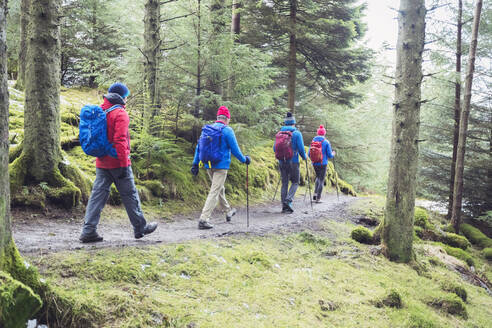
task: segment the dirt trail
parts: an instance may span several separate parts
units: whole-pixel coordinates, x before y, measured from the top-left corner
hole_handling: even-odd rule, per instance
[[[326,195],[321,203],[317,204],[313,203],[314,211],[312,212],[308,198],[305,203],[303,197],[298,197],[294,203],[295,212],[291,214],[280,214],[281,205],[277,202],[250,207],[250,227],[246,227],[246,208],[240,208],[230,223],[225,222],[225,216],[221,214],[211,221],[215,229],[207,230],[197,230],[197,215],[191,215],[179,218],[172,222],[162,220],[154,233],[139,240],[134,239],[129,221],[113,222],[102,221],[97,231],[105,238],[103,242],[92,244],[82,244],[78,240],[82,225],[82,220],[58,219],[48,219],[40,215],[33,219],[25,220],[13,220],[13,231],[14,239],[18,248],[22,253],[39,254],[68,250],[131,246],[139,246],[163,243],[173,243],[201,239],[218,238],[237,234],[260,235],[271,233],[299,231],[308,228],[315,228],[321,218],[337,218],[337,220],[347,220],[346,210],[349,203],[357,199],[343,194],[338,201],[336,195]]]

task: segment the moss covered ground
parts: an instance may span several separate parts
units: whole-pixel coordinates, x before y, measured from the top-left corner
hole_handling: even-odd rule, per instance
[[[418,266],[392,263],[374,251],[375,246],[364,245],[351,240],[350,233],[354,227],[352,223],[331,218],[321,223],[321,228],[315,231],[258,237],[250,236],[212,240],[198,240],[185,243],[147,247],[65,252],[31,258],[32,263],[39,267],[41,274],[57,293],[73,304],[76,318],[70,326],[77,327],[78,322],[91,323],[93,327],[489,327],[492,321],[492,298],[484,289],[468,283],[456,272],[427,252],[427,247],[438,247],[436,243],[417,240],[414,245]],[[483,258],[480,251],[468,248],[465,252],[474,259],[477,272],[491,274],[490,262]],[[378,203],[363,197],[361,203]]]

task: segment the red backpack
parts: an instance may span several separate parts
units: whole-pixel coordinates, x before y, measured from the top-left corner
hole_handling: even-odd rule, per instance
[[[281,160],[291,160],[294,154],[292,147],[292,131],[280,131],[276,134],[275,139],[275,153],[276,159]]]
[[[322,163],[323,159],[322,148],[322,141],[312,141],[310,147],[310,156],[311,162],[316,163]]]

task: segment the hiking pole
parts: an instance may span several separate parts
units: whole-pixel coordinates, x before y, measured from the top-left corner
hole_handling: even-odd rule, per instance
[[[310,201],[312,212],[313,210],[312,197],[310,187],[310,180],[308,167],[307,163],[307,159],[305,160],[307,176],[308,180],[308,187],[310,199]]]
[[[249,165],[246,165],[246,184],[247,202],[247,226],[249,229]]]
[[[339,201],[339,192],[338,188],[339,190],[338,178],[338,174],[336,170],[335,161],[335,157],[333,157],[333,164],[335,173],[336,187],[337,197],[337,201]]]

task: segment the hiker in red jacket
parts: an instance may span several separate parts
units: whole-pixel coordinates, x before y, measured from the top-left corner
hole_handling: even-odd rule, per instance
[[[315,187],[314,191],[313,200],[317,203],[321,203],[321,197],[327,168],[328,160],[335,156],[335,151],[332,151],[331,145],[329,141],[325,139],[326,131],[322,124],[317,131],[317,136],[313,138],[310,147],[308,154],[312,162],[316,175]]]
[[[147,223],[142,213],[140,199],[134,181],[133,173],[131,168],[130,153],[129,117],[125,109],[126,100],[130,93],[129,89],[122,83],[117,83],[111,84],[107,94],[103,96],[104,101],[100,108],[106,110],[116,105],[121,105],[106,115],[107,125],[107,133],[108,139],[116,150],[117,158],[106,156],[96,159],[96,176],[90,198],[86,208],[85,221],[83,229],[79,239],[83,243],[103,241],[103,237],[97,233],[97,226],[99,222],[101,212],[107,201],[112,183],[114,183],[120,195],[134,230],[134,237],[138,239],[153,232],[157,228],[157,223]]]

